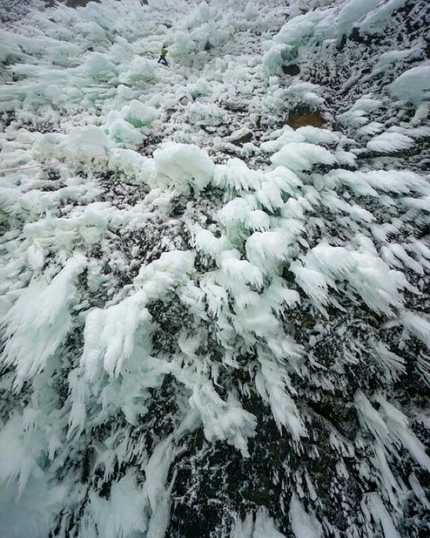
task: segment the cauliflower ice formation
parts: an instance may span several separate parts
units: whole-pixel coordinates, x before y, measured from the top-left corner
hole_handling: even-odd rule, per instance
[[[193,2],[182,0],[103,0],[72,8],[70,4],[5,0],[0,7],[0,247],[0,536],[6,538],[371,538],[415,538],[428,535],[429,528],[430,250],[429,116],[430,90],[428,32],[430,7],[426,0],[212,0]],[[160,50],[166,49],[169,67],[157,63]]]

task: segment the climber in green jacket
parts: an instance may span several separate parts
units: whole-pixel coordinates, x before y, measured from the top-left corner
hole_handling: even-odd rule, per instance
[[[160,54],[160,57],[157,63],[163,63],[163,65],[168,66],[168,63],[166,57],[168,51],[167,49],[163,47]]]

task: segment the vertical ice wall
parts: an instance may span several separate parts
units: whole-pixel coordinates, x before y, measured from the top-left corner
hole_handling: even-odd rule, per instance
[[[429,342],[428,297],[429,243],[428,48],[423,35],[429,15],[425,1],[294,2],[288,7],[274,3],[216,2],[194,4],[104,0],[76,10],[61,6],[16,22],[13,31],[2,30],[0,105],[2,128],[0,162],[0,311],[3,342],[0,385],[0,533],[10,538],[28,536],[98,537],[273,536],[415,536],[428,528],[425,472],[429,472],[428,431]],[[168,46],[171,69],[155,64],[160,47]]]

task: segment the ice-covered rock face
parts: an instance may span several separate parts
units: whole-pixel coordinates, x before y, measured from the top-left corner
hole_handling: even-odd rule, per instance
[[[63,4],[44,11],[40,1],[29,14],[25,2],[16,2],[11,30],[0,29],[0,327],[3,343],[0,362],[0,537],[139,538],[404,537],[415,538],[428,532],[430,321],[428,314],[430,254],[429,53],[425,34],[430,22],[428,1],[397,0],[204,1],[197,4],[175,0],[105,0],[72,10]],[[162,46],[168,48],[169,69],[156,63]]]

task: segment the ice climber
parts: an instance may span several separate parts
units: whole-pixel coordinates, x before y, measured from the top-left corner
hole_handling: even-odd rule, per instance
[[[166,66],[168,66],[168,63],[166,57],[168,51],[167,49],[163,47],[160,54],[160,57],[157,63],[162,63]]]

